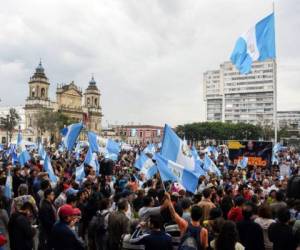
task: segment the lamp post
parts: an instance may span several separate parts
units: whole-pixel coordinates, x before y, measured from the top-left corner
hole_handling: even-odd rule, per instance
[[[8,134],[9,130],[8,132],[9,126],[9,114],[6,115],[7,123],[7,127],[6,132],[7,132],[6,136],[7,148],[8,146]]]

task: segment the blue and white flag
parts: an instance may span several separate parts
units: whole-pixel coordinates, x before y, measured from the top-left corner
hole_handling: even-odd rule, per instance
[[[90,147],[87,153],[85,158],[84,163],[92,167],[96,173],[97,177],[99,175],[100,169],[99,163],[98,160],[97,154],[92,152],[91,148]]]
[[[209,157],[208,154],[205,154],[204,162],[204,166],[203,167],[205,171],[214,173],[218,176],[221,176],[221,173],[219,169],[215,164]]]
[[[241,74],[248,74],[251,70],[251,66],[253,61],[264,61],[267,59],[276,59],[275,44],[275,37],[274,16],[274,12],[257,23],[252,27],[237,40],[235,47],[231,55],[231,62],[234,64]]]
[[[28,151],[27,150],[24,142],[22,138],[21,131],[19,131],[17,139],[17,148],[18,156],[18,160],[21,166],[24,166],[31,158]]]
[[[75,175],[75,179],[77,182],[81,182],[85,177],[84,167],[84,163],[83,163],[78,167],[76,169]]]
[[[241,160],[239,165],[240,165],[241,168],[246,168],[248,163],[248,157],[243,156],[242,160]]]
[[[186,142],[179,138],[173,130],[166,124],[164,129],[163,142],[162,141],[161,155],[165,158],[185,167],[187,169],[191,171],[195,170],[197,164],[195,159],[189,147]]]
[[[45,159],[47,155],[46,151],[45,151],[43,146],[40,142],[38,149],[38,153],[39,157],[43,160],[45,160]]]
[[[93,132],[88,132],[88,137],[89,147],[91,148],[92,152],[100,152],[100,149],[98,141],[99,137]]]
[[[216,147],[212,146],[208,146],[205,150],[209,155],[212,155],[213,153],[214,159],[217,159],[219,154],[219,153]]]
[[[110,153],[116,154],[117,155],[119,154],[121,149],[120,150],[120,145],[115,141],[111,139],[108,139],[106,145],[106,150]]]
[[[272,164],[277,164],[279,163],[278,156],[278,152],[282,149],[282,145],[280,143],[276,143],[273,148],[272,151]]]
[[[62,140],[63,143],[65,147],[68,151],[71,151],[81,131],[83,127],[83,125],[81,122],[79,123],[72,124],[67,127],[66,127],[61,130]]]
[[[193,193],[196,191],[198,184],[198,177],[193,173],[181,165],[178,164],[165,158],[160,154],[156,154],[156,162],[158,170],[163,181],[175,181],[179,183],[188,191]]]
[[[6,181],[4,191],[4,196],[8,199],[12,199],[12,177],[9,169],[6,179]]]
[[[193,146],[191,150],[191,151],[196,163],[195,168],[196,169],[192,172],[198,176],[205,176],[206,174],[203,168],[204,163],[202,159],[200,157],[197,151],[194,146]]]
[[[140,172],[144,174],[147,180],[148,179],[152,178],[157,172],[157,169],[155,164],[146,154],[142,152],[140,156],[137,159],[134,164],[134,168],[135,167],[140,170]]]
[[[144,149],[143,151],[146,155],[147,153],[150,154],[154,155],[156,151],[155,145],[151,143],[152,144],[148,144]]]
[[[51,183],[56,184],[58,180],[58,178],[54,173],[51,163],[51,161],[48,155],[47,154],[44,160],[44,164],[43,167],[46,172],[47,172]]]

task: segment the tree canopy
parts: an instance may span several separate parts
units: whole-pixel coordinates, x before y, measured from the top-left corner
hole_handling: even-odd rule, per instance
[[[6,130],[8,134],[8,140],[11,141],[14,131],[19,123],[21,119],[19,115],[16,110],[17,109],[11,108],[10,107],[9,112],[6,117],[0,117],[0,125],[1,129]]]
[[[213,122],[201,122],[199,123],[193,123],[189,124],[181,125],[176,128],[176,132],[182,137],[184,137],[188,140],[198,140],[198,141],[207,139],[224,140],[234,139],[239,140],[249,139],[256,140],[260,139],[262,136],[262,128],[251,124],[239,123],[235,124],[231,123]]]

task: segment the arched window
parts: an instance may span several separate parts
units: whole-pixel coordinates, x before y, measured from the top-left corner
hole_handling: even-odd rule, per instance
[[[45,88],[42,88],[41,91],[41,97],[45,97]]]
[[[94,101],[95,105],[96,107],[98,105],[97,100],[97,99],[96,97]]]
[[[35,88],[32,88],[31,91],[31,97],[35,97]]]

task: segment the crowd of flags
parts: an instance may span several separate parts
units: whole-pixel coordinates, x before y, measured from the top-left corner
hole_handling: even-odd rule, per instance
[[[197,151],[194,147],[189,147],[186,141],[179,138],[169,125],[165,125],[163,139],[160,145],[148,144],[142,152],[138,155],[134,165],[146,179],[151,179],[158,171],[162,181],[170,181],[179,183],[191,192],[195,192],[198,182],[199,176],[213,173],[218,176],[221,176],[221,172],[215,164],[213,160],[218,158],[218,150],[212,146],[206,147],[204,159],[201,159]],[[251,72],[251,66],[254,60],[263,61],[269,59],[275,59],[276,55],[275,50],[275,39],[274,12],[257,23],[245,33],[238,38],[231,56],[231,61],[236,67],[241,74],[247,74]],[[98,176],[100,169],[97,153],[101,153],[107,158],[116,161],[122,148],[130,149],[130,145],[121,144],[111,139],[104,139],[92,132],[87,132],[89,148],[84,161],[80,166],[76,168],[76,180],[80,182],[85,178],[84,164],[91,166]],[[72,151],[75,145],[79,135],[84,126],[82,122],[69,125],[61,130],[62,141],[58,149],[59,152],[68,151]],[[19,131],[16,145],[11,144],[4,154],[11,157],[13,166],[19,163],[22,167],[31,159],[30,155],[22,138],[21,132]],[[50,159],[42,144],[38,145],[38,153],[43,163],[44,170],[48,173],[50,181],[55,184],[58,179],[53,170]],[[7,198],[12,198],[12,177],[9,169],[7,176],[4,193]],[[272,159],[273,163],[277,161],[277,155],[281,148],[281,144],[276,144],[273,149],[273,154]],[[248,163],[248,158],[244,157],[237,163],[240,168],[246,168]],[[74,153],[77,160],[79,159],[82,148],[77,144]],[[130,135],[135,136],[137,132],[133,127]],[[160,129],[156,132],[160,136]],[[0,151],[4,151],[1,144]]]

